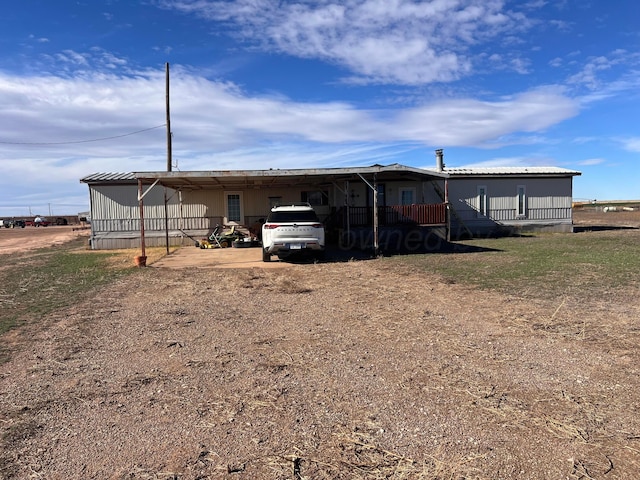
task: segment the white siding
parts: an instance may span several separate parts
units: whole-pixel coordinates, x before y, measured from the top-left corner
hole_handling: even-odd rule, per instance
[[[571,224],[572,177],[562,178],[490,178],[481,176],[474,178],[450,178],[449,183],[449,197],[452,207],[456,209],[457,217],[453,217],[454,223],[461,221],[471,230],[478,233],[485,233],[500,226],[518,226],[540,224]],[[478,185],[487,186],[487,217],[478,215]],[[519,184],[526,186],[526,215],[522,217],[517,216],[517,193]]]

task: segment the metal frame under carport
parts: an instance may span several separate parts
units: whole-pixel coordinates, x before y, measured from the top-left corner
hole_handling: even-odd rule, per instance
[[[144,222],[144,197],[158,184],[165,188],[164,202],[165,212],[165,232],[167,253],[169,253],[168,213],[166,187],[179,191],[185,189],[228,188],[248,188],[252,186],[265,186],[264,180],[270,180],[268,187],[284,187],[305,184],[312,186],[331,184],[344,194],[344,206],[347,210],[347,230],[349,230],[349,204],[348,199],[349,181],[361,179],[372,191],[373,201],[373,227],[374,255],[379,256],[378,181],[382,175],[386,181],[405,179],[407,175],[445,179],[445,196],[444,201],[448,208],[448,174],[441,172],[394,164],[389,166],[376,165],[368,167],[313,169],[263,170],[235,171],[231,170],[219,171],[163,172],[135,172],[134,175],[138,183],[138,199],[140,211],[141,266],[146,264],[146,252]],[[344,181],[344,190],[337,184]],[[447,233],[449,230],[449,219],[447,214]],[[144,191],[144,183],[150,184]],[[369,181],[364,175],[371,176]]]

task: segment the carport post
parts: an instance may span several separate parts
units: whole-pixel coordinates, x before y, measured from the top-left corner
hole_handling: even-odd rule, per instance
[[[445,222],[446,220],[446,238],[447,242],[451,242],[451,221],[450,217],[451,217],[449,201],[449,187],[448,178],[444,178],[444,184],[445,188],[444,191],[445,213],[446,217]]]
[[[358,173],[358,175],[373,192],[373,230],[374,256],[377,257],[379,253],[378,224],[378,196],[377,181],[377,177],[375,173],[373,175],[373,184],[369,183],[362,174]]]
[[[350,239],[350,221],[349,200],[349,181],[345,181],[345,187],[344,192],[345,196],[344,200],[344,204],[346,208],[346,221],[347,239]]]
[[[378,258],[379,252],[379,233],[378,202],[378,197],[377,178],[375,173],[373,179],[373,215],[374,247],[374,256]]]
[[[169,229],[168,208],[167,187],[164,187],[164,203],[165,225],[165,234],[166,250],[167,256],[170,252],[169,241]]]
[[[144,210],[143,197],[144,197],[142,188],[142,179],[138,178],[138,194],[140,214],[140,223],[141,245],[141,257],[146,260],[145,238],[144,219]]]
[[[137,264],[140,266],[146,266],[146,249],[145,240],[144,217],[144,208],[143,199],[146,194],[150,191],[160,182],[159,178],[155,180],[151,186],[143,194],[142,178],[138,178],[138,197],[140,213],[141,254],[142,255],[135,259]]]

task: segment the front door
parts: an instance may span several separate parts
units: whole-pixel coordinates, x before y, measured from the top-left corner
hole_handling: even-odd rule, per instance
[[[225,192],[225,210],[226,214],[225,219],[225,224],[235,224],[240,225],[244,224],[243,199],[242,192]]]

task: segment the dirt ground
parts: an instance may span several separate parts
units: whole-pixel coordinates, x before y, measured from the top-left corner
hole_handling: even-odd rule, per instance
[[[380,260],[294,265],[275,270],[256,267],[230,269],[172,268],[151,265],[100,291],[94,298],[58,312],[39,323],[8,333],[2,340],[16,346],[12,360],[0,366],[0,478],[87,479],[497,479],[632,479],[640,473],[640,290],[636,284],[626,290],[545,300],[481,291]],[[577,226],[595,232],[614,224],[640,227],[640,212],[598,213],[576,213]],[[640,238],[640,229],[624,232]],[[1,231],[0,247],[8,237]]]
[[[0,255],[32,250],[34,249],[57,245],[67,242],[78,236],[89,236],[90,229],[77,226],[59,226],[37,227],[13,228],[0,228]]]

